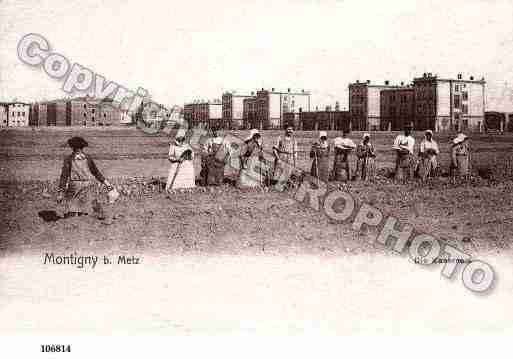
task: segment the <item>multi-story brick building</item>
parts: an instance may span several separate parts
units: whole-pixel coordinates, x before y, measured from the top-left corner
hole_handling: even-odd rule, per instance
[[[263,89],[257,92],[255,102],[256,107],[255,112],[257,128],[264,129],[272,129],[283,128],[284,126],[283,114],[289,112],[294,113],[310,111],[310,93],[303,90],[300,92],[292,92],[290,88],[285,92],[278,92],[273,87],[270,91]]]
[[[257,128],[261,128],[257,120],[257,102],[256,104],[257,99],[253,96],[243,100],[243,129]],[[254,95],[254,93],[251,94]]]
[[[189,126],[193,127],[197,126],[201,124],[208,127],[213,126],[222,126],[223,111],[223,106],[221,101],[198,101],[184,105],[184,121],[188,123]]]
[[[222,111],[223,127],[231,129],[240,129],[244,127],[244,100],[252,97],[252,95],[242,95],[234,93],[226,92],[222,96]]]
[[[8,127],[25,127],[29,125],[30,105],[26,103],[18,102],[12,102],[7,105]]]
[[[348,130],[350,129],[350,121],[351,119],[349,111],[315,111],[309,112],[287,113],[284,113],[284,126],[292,126],[297,130],[306,130],[310,131],[315,130],[333,130],[337,131]]]
[[[8,125],[8,104],[2,103],[0,103],[0,127],[7,127]]]
[[[477,131],[481,131],[484,126],[485,98],[485,79],[475,80],[472,76],[466,81],[460,73],[456,79],[443,79],[428,73],[420,77],[414,79],[415,99],[415,127],[420,130],[425,129],[432,129],[438,131],[464,131],[468,130]]]
[[[415,92],[413,87],[385,89],[380,92],[380,130],[391,131],[397,131],[402,129],[405,123],[410,123],[414,120],[415,112]]]
[[[77,98],[73,99],[61,99],[39,103],[35,103],[32,107],[32,121],[34,125],[41,126],[103,126],[116,125],[120,123],[122,111],[109,99],[105,99],[101,100],[89,98]]]
[[[368,81],[361,83],[357,80],[355,83],[349,84],[349,111],[351,114],[351,124],[352,130],[379,130],[381,127],[381,117],[380,113],[381,107],[380,102],[382,90],[389,89],[399,88],[399,86],[393,86],[389,84],[389,81],[385,81],[385,85],[375,85]]]

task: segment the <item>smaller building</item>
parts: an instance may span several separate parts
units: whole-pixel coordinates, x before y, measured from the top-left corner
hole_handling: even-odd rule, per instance
[[[355,81],[357,82],[349,84],[349,111],[351,114],[351,126],[353,130],[365,131],[366,130],[378,130],[382,128],[381,119],[381,107],[380,103],[382,91],[388,89],[395,89],[404,87],[404,83],[402,86],[396,86],[390,85],[389,81],[385,81],[384,85],[372,84],[369,79],[365,82]]]
[[[8,125],[8,104],[0,103],[0,127],[7,127]]]
[[[233,92],[225,92],[222,96],[222,111],[223,127],[230,129],[240,129],[244,128],[244,100],[252,97],[254,94],[248,95],[237,94]]]
[[[256,128],[260,128],[260,125],[257,120],[257,105],[256,101],[257,101],[256,97],[250,97],[243,100],[243,128],[245,129]]]
[[[197,101],[190,103],[184,105],[183,113],[184,119],[187,123],[189,127],[195,127],[199,125],[203,125],[207,127],[216,126],[223,126],[222,119],[223,121],[223,109],[221,101],[217,100],[212,101]]]
[[[503,132],[507,131],[509,132],[513,131],[513,113],[493,111],[485,111],[485,131],[498,131]]]
[[[402,88],[385,89],[380,92],[380,130],[387,131],[397,131],[402,130],[405,123],[410,123],[413,121],[415,114],[415,90],[411,87]]]
[[[26,103],[18,102],[13,102],[8,104],[7,109],[8,123],[8,127],[27,127],[29,124],[30,105]]]
[[[295,130],[315,131],[320,130],[342,131],[343,130],[350,131],[351,117],[349,111],[333,111],[328,110],[324,111],[311,111],[294,113],[292,112],[284,113],[284,127],[293,126]]]

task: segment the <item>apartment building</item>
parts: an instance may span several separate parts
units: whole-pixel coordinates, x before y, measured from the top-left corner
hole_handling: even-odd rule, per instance
[[[440,78],[430,73],[425,73],[422,77],[414,78],[413,85],[415,92],[415,128],[420,130],[427,129],[432,129],[436,131],[482,131],[484,127],[485,113],[485,87],[486,83],[484,79],[476,80],[471,75],[468,80],[463,78],[462,74],[458,74],[456,79],[448,79]]]

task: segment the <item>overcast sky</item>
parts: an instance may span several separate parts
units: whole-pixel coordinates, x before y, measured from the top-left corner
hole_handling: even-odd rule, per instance
[[[263,88],[311,90],[313,104],[322,107],[340,101],[342,108],[347,106],[347,84],[357,79],[383,83],[384,79],[395,83],[408,82],[425,72],[451,78],[462,72],[466,79],[471,75],[487,80],[487,109],[513,110],[513,0],[377,1],[355,0],[340,1],[328,0],[250,1],[238,0],[194,1],[98,1],[48,1],[44,0],[12,1],[0,0],[0,101],[19,100],[29,101],[62,97],[61,83],[51,79],[39,68],[32,68],[20,62],[16,54],[17,43],[26,33],[39,33],[49,40],[52,50],[103,75],[108,79],[135,90],[139,87],[147,89],[155,101],[168,105],[179,104],[195,99],[218,99],[224,90],[237,90],[241,93]]]

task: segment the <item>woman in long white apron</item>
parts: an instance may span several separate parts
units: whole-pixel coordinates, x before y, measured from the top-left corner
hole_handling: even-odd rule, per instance
[[[170,166],[166,187],[166,191],[184,188],[191,188],[195,187],[194,154],[192,148],[185,140],[185,133],[179,131],[174,142],[170,146],[168,159],[171,163],[171,168]]]

